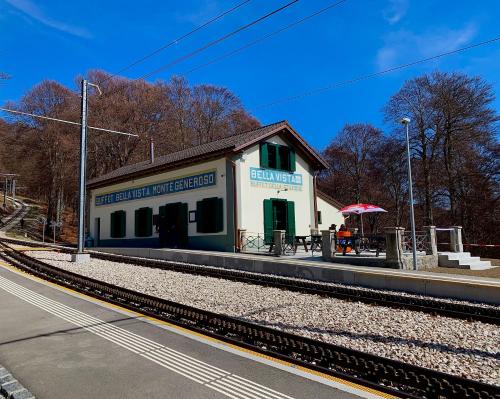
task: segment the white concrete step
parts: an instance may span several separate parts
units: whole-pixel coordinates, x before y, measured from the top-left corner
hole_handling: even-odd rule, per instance
[[[444,255],[448,256],[449,259],[472,259],[470,258],[477,259],[475,258],[479,259],[479,257],[473,257],[470,252],[442,252],[444,253],[440,253],[440,255]]]
[[[490,261],[481,261],[479,257],[472,257],[469,252],[456,253],[450,252],[443,252],[438,254],[438,264],[442,267],[457,268],[475,270],[483,270],[487,269],[492,268]]]

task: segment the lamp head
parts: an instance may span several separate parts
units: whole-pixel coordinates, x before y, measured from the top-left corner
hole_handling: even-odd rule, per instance
[[[408,125],[410,123],[410,119],[407,117],[405,117],[401,119],[400,122],[400,123],[404,125]]]

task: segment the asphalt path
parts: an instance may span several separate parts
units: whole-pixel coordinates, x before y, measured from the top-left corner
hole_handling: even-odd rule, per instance
[[[70,398],[74,399],[103,398],[181,398],[290,399],[306,398],[325,399],[380,398],[377,394],[347,383],[305,371],[289,364],[273,360],[162,322],[151,320],[140,315],[49,284],[15,271],[0,263],[0,362],[27,388],[39,399]]]

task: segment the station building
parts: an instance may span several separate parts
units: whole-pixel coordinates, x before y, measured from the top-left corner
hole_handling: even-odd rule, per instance
[[[186,149],[143,162],[123,167],[89,181],[87,185],[89,196],[89,232],[95,246],[166,247],[226,251],[238,251],[240,231],[244,230],[249,234],[262,234],[270,241],[274,229],[285,230],[288,236],[306,236],[316,230],[327,229],[330,225],[343,223],[342,215],[338,211],[341,205],[330,197],[317,191],[316,174],[328,166],[323,159],[285,120],[250,131]]]

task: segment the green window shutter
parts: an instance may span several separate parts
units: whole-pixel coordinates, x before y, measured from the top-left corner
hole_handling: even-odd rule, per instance
[[[295,150],[291,149],[289,151],[289,161],[288,170],[291,172],[295,172],[296,170],[296,155]]]
[[[115,238],[116,236],[116,212],[112,212],[110,216],[111,216],[110,225],[110,234],[111,238]]]
[[[216,212],[215,227],[215,231],[213,232],[219,232],[223,231],[223,199],[221,198],[217,198],[216,201]]]
[[[152,208],[145,207],[139,209],[135,211],[135,237],[148,237],[152,235]]]
[[[164,206],[160,206],[159,209],[159,215],[160,217],[164,217],[166,214],[166,207]]]
[[[278,146],[278,169],[285,170],[289,170],[290,158],[290,149],[286,146]]]
[[[321,211],[317,211],[317,220],[318,224],[322,224],[322,215]]]
[[[120,226],[119,233],[119,237],[121,238],[126,236],[126,212],[124,211],[118,211],[119,213],[119,221],[120,219],[119,228]]]
[[[268,149],[268,168],[273,169],[275,169],[279,167],[279,155],[278,146],[273,144],[268,143],[267,145]]]
[[[290,238],[294,237],[296,233],[295,228],[295,209],[294,202],[292,201],[287,201],[287,224],[286,235]]]
[[[282,169],[282,163],[285,158],[284,149],[286,149],[286,147],[278,145],[275,145],[276,159],[276,164],[275,168],[278,169]]]
[[[264,224],[264,240],[266,244],[268,244],[272,243],[273,239],[273,211],[272,200],[264,200],[263,204]]]
[[[202,201],[197,201],[196,206],[196,216],[197,232],[201,233],[205,232],[205,223],[204,206],[204,202]]]
[[[146,214],[145,234],[145,236],[151,236],[153,232],[153,209],[151,208],[146,208],[145,214]]]
[[[223,230],[223,198],[212,197],[214,198],[206,198],[197,202],[196,214],[197,232],[206,233],[215,233]]]
[[[269,157],[268,148],[268,143],[261,143],[260,146],[260,166],[263,168],[267,168],[269,167],[269,163],[268,161]]]
[[[183,248],[188,246],[188,205],[187,203],[183,203],[181,209],[181,240],[180,244]]]
[[[135,235],[136,237],[140,237],[142,236],[141,225],[141,219],[142,213],[141,209],[137,209],[136,211],[135,209]]]

